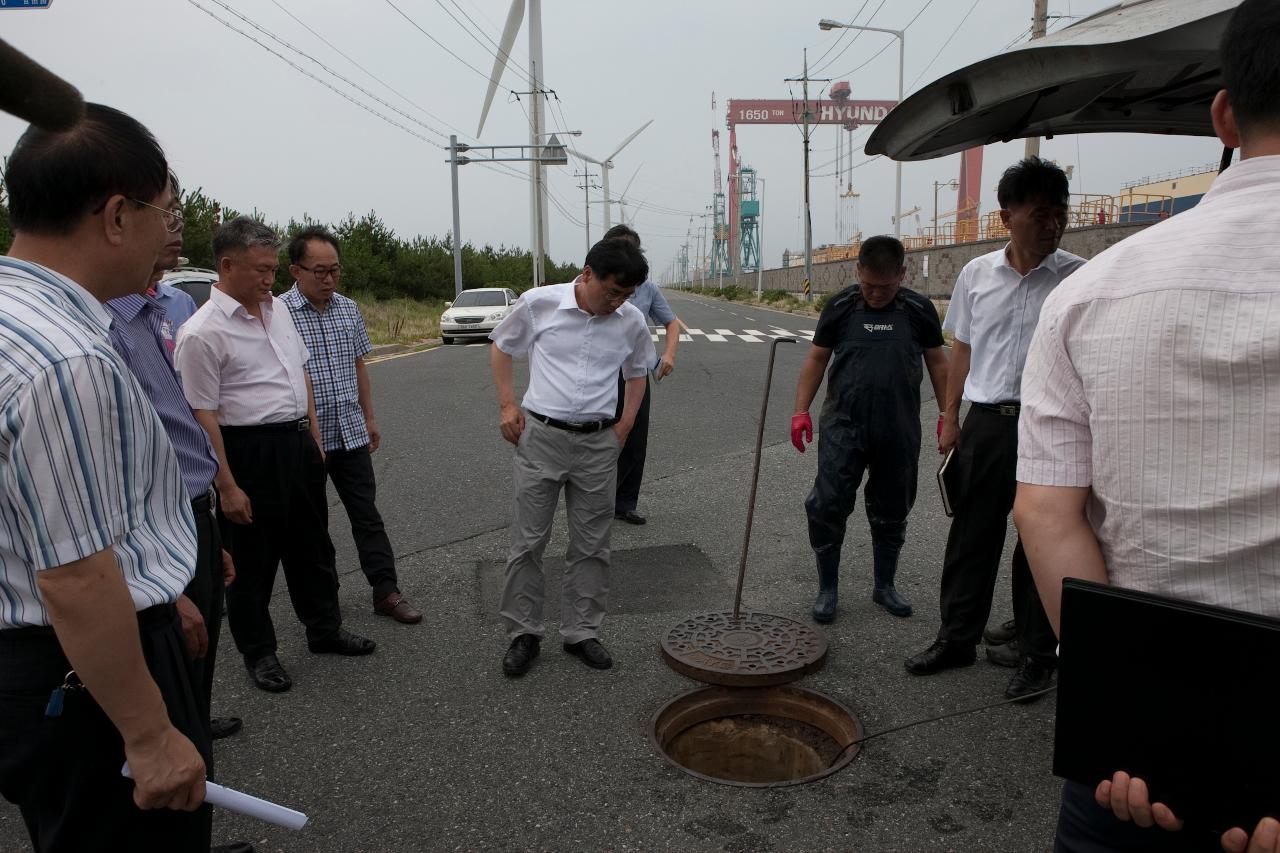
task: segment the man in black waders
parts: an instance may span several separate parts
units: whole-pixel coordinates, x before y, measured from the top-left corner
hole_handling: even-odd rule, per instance
[[[801,453],[814,434],[808,410],[830,361],[826,397],[820,417],[818,475],[805,503],[810,540],[817,562],[819,590],[813,609],[814,620],[825,623],[835,620],[840,557],[846,526],[865,470],[868,474],[864,497],[873,543],[874,589],[871,599],[896,617],[911,616],[912,606],[897,593],[894,581],[908,516],[916,497],[921,428],[922,355],[938,400],[944,395],[947,364],[937,310],[925,296],[900,286],[906,271],[903,245],[896,239],[878,235],[862,243],[857,262],[858,282],[832,297],[821,312],[811,349],[799,375],[791,432],[792,442]]]

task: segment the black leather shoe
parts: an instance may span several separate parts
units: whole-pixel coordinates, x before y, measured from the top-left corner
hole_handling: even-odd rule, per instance
[[[816,597],[812,610],[812,617],[816,623],[829,624],[835,620],[838,604],[838,593],[835,587],[828,589],[820,589]]]
[[[267,654],[252,661],[246,660],[246,666],[256,686],[268,692],[284,692],[290,689],[292,685],[291,679],[280,663],[275,654]]]
[[[373,641],[340,628],[330,636],[318,641],[308,641],[308,647],[311,652],[317,654],[337,654],[347,656],[361,656],[370,654],[376,650],[377,644]]]
[[[1016,639],[1002,645],[986,645],[985,652],[988,660],[995,665],[1011,668],[1019,668],[1022,663],[1022,656]]]
[[[896,617],[903,618],[912,616],[913,611],[912,606],[898,594],[895,587],[891,585],[886,587],[877,587],[873,589],[872,599],[874,603],[883,607],[887,612]]]
[[[907,671],[914,675],[931,675],[947,669],[972,665],[976,660],[976,651],[973,646],[957,646],[949,644],[946,640],[938,639],[926,650],[907,659],[904,664]]]
[[[228,737],[238,733],[241,729],[243,724],[241,719],[237,717],[221,717],[211,719],[210,725],[211,733],[211,739],[216,740]]]
[[[565,643],[563,647],[565,651],[580,658],[590,667],[602,670],[612,668],[612,658],[604,647],[597,639],[590,638],[573,644]]]
[[[502,665],[504,674],[509,677],[518,677],[527,673],[540,650],[540,638],[531,634],[523,634],[516,637],[511,643],[503,659]]]
[[[994,628],[988,628],[984,631],[983,639],[986,644],[994,646],[1004,645],[1016,638],[1016,625],[1015,620],[1011,619]]]
[[[1021,666],[1011,679],[1005,692],[1006,699],[1018,699],[1029,702],[1039,697],[1040,693],[1052,685],[1054,668],[1028,657],[1024,659]]]
[[[615,519],[620,520],[633,525],[643,525],[647,523],[646,517],[633,510],[624,512],[615,512]]]

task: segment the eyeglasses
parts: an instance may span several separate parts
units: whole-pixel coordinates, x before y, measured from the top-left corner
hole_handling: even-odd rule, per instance
[[[166,229],[169,233],[177,233],[183,230],[184,224],[184,217],[176,211],[167,209],[133,198],[127,199],[136,204],[151,208],[164,214],[164,221]]]
[[[299,268],[305,271],[312,273],[317,280],[322,280],[331,275],[336,279],[341,277],[342,272],[341,264],[335,264],[332,266],[324,266],[308,267],[298,264]]]

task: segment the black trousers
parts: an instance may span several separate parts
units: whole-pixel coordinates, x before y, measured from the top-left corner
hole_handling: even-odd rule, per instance
[[[805,503],[811,547],[816,551],[840,549],[845,538],[847,520],[853,510],[864,472],[868,474],[864,495],[873,544],[896,556],[904,544],[907,520],[917,495],[919,442],[908,436],[888,434],[874,441],[849,425],[823,420],[818,443],[818,474]]]
[[[647,451],[650,408],[650,392],[648,378],[646,374],[644,395],[634,425],[618,458],[618,472],[615,502],[615,514],[633,511],[637,508]],[[621,418],[624,404],[625,380],[620,372],[617,411],[615,417]]]
[[[1179,832],[1169,832],[1157,827],[1145,828],[1118,819],[1109,811],[1098,805],[1094,798],[1094,787],[1068,781],[1064,783],[1061,807],[1053,849],[1054,853],[1193,853],[1197,851],[1212,851],[1221,849],[1217,836],[1203,831],[1197,833],[1189,829]]]
[[[378,601],[399,590],[393,551],[381,516],[376,505],[376,481],[368,445],[348,450],[334,450],[327,453],[325,460],[327,472],[347,512],[361,567],[371,586],[374,600]]]
[[[963,422],[959,447],[952,460],[959,491],[945,552],[940,599],[942,622],[938,637],[956,645],[977,645],[989,617],[1008,523],[1016,492],[1017,437],[1018,419],[973,406]],[[1051,665],[1055,659],[1056,639],[1031,575],[1020,538],[1014,550],[1012,572],[1012,599],[1021,653]]]
[[[328,534],[324,462],[309,432],[271,430],[263,427],[223,427],[222,433],[229,467],[239,487],[246,492],[251,502],[252,524],[234,524],[220,513],[222,532],[237,569],[236,579],[226,592],[228,623],[238,649],[248,662],[276,652],[277,642],[269,610],[277,568],[283,566],[291,602],[300,621],[304,624],[308,641],[318,641],[333,635],[341,626],[334,550]]]
[[[71,668],[51,628],[29,628],[0,632],[0,795],[19,806],[36,853],[206,853],[210,845],[211,808],[206,804],[192,813],[167,809],[139,810],[132,801],[133,783],[120,775],[125,756],[121,735],[87,690],[67,691],[61,716],[49,720],[44,715],[51,691],[61,684]],[[151,608],[139,614],[140,639],[148,670],[158,686],[173,725],[196,745],[207,763],[211,754],[193,685],[179,621],[172,605]]]
[[[207,495],[192,501],[197,533],[197,554],[195,575],[184,593],[196,606],[204,619],[208,637],[207,652],[203,659],[192,662],[193,684],[203,725],[208,734],[211,717],[211,701],[217,650],[221,629],[224,594],[220,533],[211,500]],[[214,779],[213,764],[207,761],[207,777]]]

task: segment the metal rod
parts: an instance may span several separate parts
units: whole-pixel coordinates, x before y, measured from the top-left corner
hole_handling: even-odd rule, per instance
[[[460,219],[458,169],[459,162],[457,136],[451,134],[450,139],[453,232],[452,236],[453,264],[455,287],[455,299],[463,290],[462,259],[462,251],[460,233]]]
[[[748,506],[747,518],[734,601],[734,619],[739,617],[753,521],[759,474],[764,431],[777,344],[781,342],[797,343],[797,339],[786,337],[775,337],[771,344],[756,441],[754,464]]]

